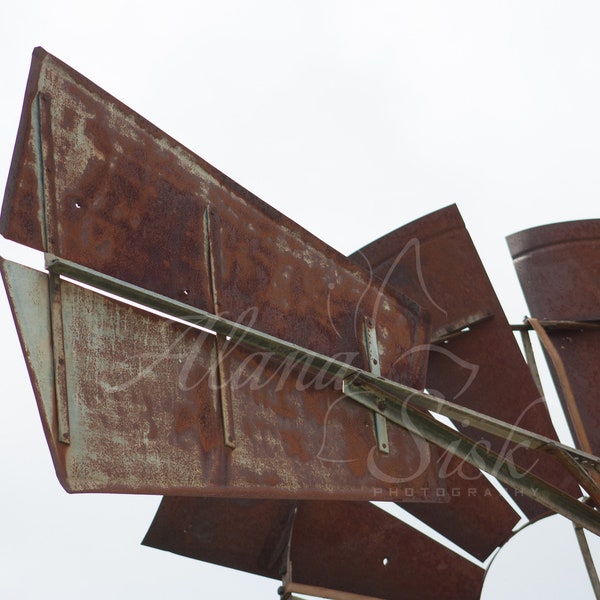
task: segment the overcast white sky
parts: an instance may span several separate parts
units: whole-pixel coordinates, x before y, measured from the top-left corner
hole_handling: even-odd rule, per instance
[[[169,2],[113,0],[98,2],[32,0],[4,3],[0,9],[0,186],[6,181],[33,46],[42,45],[243,185],[343,253],[349,253],[390,230],[456,201],[510,321],[520,321],[526,310],[504,239],[507,234],[540,224],[599,216],[600,178],[600,4],[592,1],[341,1]],[[276,598],[277,583],[139,546],[158,504],[159,498],[67,495],[56,481],[4,293],[0,294],[1,382],[0,424],[0,598],[235,598]],[[502,551],[490,570],[482,598],[593,598],[570,525],[556,516],[522,532]],[[0,239],[0,252],[10,257],[15,249]],[[600,544],[591,540],[600,561]]]

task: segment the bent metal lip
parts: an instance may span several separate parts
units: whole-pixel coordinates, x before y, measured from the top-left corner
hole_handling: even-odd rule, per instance
[[[3,236],[47,254],[46,273],[1,260],[1,268],[58,478],[68,491],[165,494],[144,544],[282,580],[281,596],[300,593],[339,598],[392,598],[400,585],[410,598],[479,597],[485,570],[369,503],[368,499],[396,501],[481,562],[510,537],[519,515],[480,471],[489,472],[506,485],[515,502],[531,520],[557,511],[592,531],[600,532],[597,511],[578,500],[578,482],[597,500],[597,460],[591,447],[577,450],[558,443],[544,404],[536,401],[537,391],[456,207],[449,207],[403,227],[346,258],[215,169],[55,57],[36,48],[0,221]],[[451,418],[456,428],[435,421],[430,412]],[[581,319],[591,315],[565,313],[548,318]]]

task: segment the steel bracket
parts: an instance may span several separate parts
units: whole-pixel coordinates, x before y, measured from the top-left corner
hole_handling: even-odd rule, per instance
[[[216,381],[220,401],[225,445],[231,448],[235,448],[235,430],[231,391],[228,375],[226,371],[226,364],[223,359],[224,353],[224,347],[227,343],[227,337],[219,333],[215,336],[216,372]],[[218,223],[216,214],[208,207],[204,212],[205,245],[213,307],[214,314],[218,316],[220,312],[219,287],[219,273],[218,254],[220,246]]]
[[[70,444],[70,435],[68,405],[68,395],[66,373],[66,362],[64,344],[61,292],[61,280],[59,275],[51,273],[49,277],[50,317],[52,336],[52,343],[55,379],[55,388],[58,440],[66,444]]]
[[[376,324],[373,318],[369,317],[365,317],[363,322],[364,326],[364,335],[367,360],[370,372],[377,376],[381,376],[381,369],[377,338]],[[382,453],[389,454],[389,443],[387,425],[387,419],[381,414],[376,412],[374,415],[374,427],[378,450]]]
[[[437,344],[444,343],[450,339],[464,334],[470,331],[472,326],[476,325],[493,317],[493,312],[487,308],[480,311],[448,323],[437,329],[432,333],[432,344]]]
[[[48,254],[46,258],[47,269],[53,274],[72,278],[79,282],[141,304],[169,315],[225,335],[258,349],[268,350],[281,357],[294,357],[296,364],[329,373],[342,380],[344,394],[370,410],[381,414],[390,420],[497,478],[502,482],[595,533],[600,535],[600,521],[597,511],[514,464],[511,460],[495,453],[477,442],[437,421],[425,411],[430,411],[459,421],[467,419],[472,427],[522,445],[530,449],[548,453],[549,448],[558,449],[585,465],[586,469],[600,471],[600,458],[586,452],[566,446],[546,437],[448,401],[373,374],[337,360],[180,302]]]

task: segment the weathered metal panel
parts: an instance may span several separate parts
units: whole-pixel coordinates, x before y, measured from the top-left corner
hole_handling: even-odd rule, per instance
[[[290,554],[291,572],[286,577],[296,583],[388,599],[479,598],[484,576],[483,570],[375,506],[361,502],[291,502],[165,497],[143,543],[156,548],[277,579],[282,579],[287,566],[286,548],[291,535]]]
[[[142,543],[148,546],[211,563],[281,580],[287,562],[286,551],[299,500],[264,500],[165,496]]]
[[[39,49],[34,54],[23,119],[2,214],[2,234],[15,241],[41,249],[194,306],[228,315],[233,320],[251,319],[255,328],[326,354],[355,353],[355,363],[364,364],[364,353],[355,342],[363,337],[357,326],[365,315],[377,320],[382,351],[382,374],[418,387],[423,381],[425,362],[418,354],[408,353],[399,365],[396,358],[426,339],[427,316],[416,304],[399,295],[381,296],[378,286],[371,284],[365,271],[235,183],[66,65]],[[23,172],[42,173],[43,186],[34,177],[23,177]],[[205,213],[209,211],[212,225],[207,233]],[[215,308],[213,281],[219,295]]]
[[[400,493],[408,492],[407,500],[445,501],[429,491],[440,486],[434,468],[423,468],[423,461],[430,458],[430,446],[395,424],[389,423],[390,454],[377,456],[373,415],[369,410],[344,397],[335,378],[328,376],[314,384],[314,374],[242,347],[225,343],[222,347],[231,381],[217,381],[216,336],[120,302],[61,279],[60,284],[63,360],[70,444],[59,444],[50,327],[48,275],[6,261],[3,270],[15,316],[61,482],[70,491],[102,491],[130,493],[227,495],[233,497],[378,499],[384,485],[373,466],[398,472],[407,481]],[[236,434],[235,448],[225,444],[220,398],[222,384],[231,388],[232,421]]]
[[[542,320],[579,322],[590,321],[600,322],[600,219],[593,219],[540,226],[508,236],[508,242],[516,270],[532,316]],[[572,324],[568,326],[548,328],[546,332],[565,367],[567,379],[572,390],[584,431],[577,431],[567,405],[563,386],[551,361],[549,361],[555,384],[574,437],[579,447],[595,454],[600,454],[600,412],[598,408],[597,395],[600,388],[600,329],[588,329],[583,325]]]
[[[425,380],[426,357],[410,350],[428,341],[428,315],[404,295],[381,290],[368,273],[238,185],[56,58],[38,48],[34,53],[22,117],[0,222],[1,232],[10,239],[52,253],[168,297],[217,314],[362,368],[367,364],[363,330],[365,316],[375,321],[382,376],[419,388]],[[272,423],[266,430],[254,429],[254,437],[270,448],[274,438],[300,461],[311,462],[315,456],[323,464],[363,474],[373,436],[371,415],[358,407],[345,408],[333,383],[305,373],[291,379],[284,366],[272,364],[264,353],[240,354],[235,347],[219,351],[226,356],[220,376],[226,381],[219,398],[228,431],[226,443],[238,454],[248,451],[238,448],[239,424],[235,423],[236,403],[252,402],[297,425],[286,431]],[[396,427],[391,431],[391,456],[377,456],[401,471],[413,470],[423,447],[432,459],[429,470],[420,476],[433,483],[437,450],[422,443],[416,447],[410,435]],[[301,441],[303,425],[319,423],[322,446],[308,450]],[[330,419],[341,411],[354,423],[346,436]],[[110,361],[113,349],[107,348],[101,360]],[[244,392],[236,388],[241,381],[248,383]],[[171,386],[174,382],[162,379],[162,386]]]
[[[445,484],[442,493],[446,502],[437,506],[436,511],[427,506],[420,507],[413,503],[400,503],[403,508],[478,559],[484,561],[490,556],[495,549],[502,546],[513,535],[513,529],[521,518],[484,475],[475,467],[448,454],[443,454],[438,463],[438,471]]]
[[[57,407],[54,394],[55,384],[52,343],[52,332],[50,318],[50,300],[48,290],[48,277],[36,271],[8,261],[0,257],[0,269],[21,344],[37,404],[42,424],[59,480],[64,481],[65,476],[63,458],[64,444],[58,443],[58,424]]]
[[[430,349],[426,387],[437,395],[485,414],[554,439],[556,435],[546,407],[540,396],[457,208],[451,206],[419,219],[379,239],[353,255],[356,261],[368,268],[389,284],[405,292],[431,311],[433,335],[439,337],[456,334]],[[502,455],[509,457],[518,465],[576,497],[579,492],[571,477],[551,458],[537,455],[516,444],[511,444],[471,428],[468,423],[456,422],[457,428]],[[478,536],[486,536],[495,514],[482,503],[477,518],[459,496],[444,508],[448,515],[447,523],[462,523],[468,513],[473,515],[472,527],[479,527]],[[547,509],[530,499],[508,489],[521,508],[531,519],[548,514]],[[458,528],[446,534],[460,545],[464,545],[464,529]],[[437,518],[426,509],[415,511],[426,520]],[[503,531],[508,532],[512,522],[511,515],[505,521]],[[500,504],[495,502],[495,508],[500,511]],[[451,515],[462,515],[457,520]]]
[[[329,502],[325,503],[307,503],[299,508],[294,526],[291,559],[293,580],[336,589],[345,589],[384,598],[433,599],[458,597],[462,599],[479,598],[485,571],[371,504],[359,503]]]

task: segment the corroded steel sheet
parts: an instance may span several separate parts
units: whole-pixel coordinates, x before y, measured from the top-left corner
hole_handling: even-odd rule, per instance
[[[5,237],[189,304],[219,314],[329,356],[342,355],[365,367],[361,322],[365,315],[376,320],[382,354],[381,374],[419,388],[424,379],[425,359],[409,349],[427,340],[427,315],[413,302],[398,294],[382,294],[360,267],[245,190],[78,73],[39,48],[34,53],[19,132],[1,217],[0,230]]]
[[[430,348],[426,387],[437,395],[488,415],[554,439],[556,435],[546,407],[540,396],[481,262],[456,206],[449,206],[402,227],[372,243],[353,255],[354,259],[393,286],[409,295],[431,311],[433,336],[442,338],[451,334],[457,334]],[[495,451],[557,487],[577,497],[579,489],[556,461],[473,429],[466,423],[456,422],[458,429],[489,446]],[[530,499],[509,490],[523,511],[532,519],[547,514],[547,509]],[[469,510],[459,497],[447,507],[450,523],[454,510],[464,516]],[[481,535],[486,535],[489,518],[479,512],[480,518],[474,518],[473,523],[479,522]],[[463,531],[457,528],[451,538],[462,539]],[[505,524],[507,532],[510,519]]]
[[[0,222],[0,231],[8,238],[213,313],[362,368],[369,368],[364,336],[365,318],[374,322],[381,375],[413,387],[423,387],[427,356],[410,350],[429,340],[429,316],[415,302],[371,280],[369,273],[248,192],[68,66],[40,49],[35,50]],[[265,353],[239,353],[237,348],[225,348],[221,339],[218,344],[221,409],[232,454],[245,452],[237,442],[237,435],[250,437],[250,432],[268,448],[278,443],[301,462],[311,462],[316,455],[322,464],[363,475],[374,437],[371,415],[342,401],[336,382],[305,372],[289,378],[287,365],[275,365]],[[421,470],[409,484],[412,490],[425,481],[434,484],[437,449],[414,439],[400,428],[392,428],[389,456],[377,452],[376,463],[400,475]],[[274,422],[263,431],[248,421],[246,432],[235,421],[236,403],[251,402],[298,425],[284,431]],[[303,423],[320,423],[321,445],[308,451],[301,441]],[[348,412],[355,423],[355,433],[346,435],[335,419]],[[274,466],[263,468],[265,481],[283,478]],[[429,465],[425,472],[420,467],[424,452]],[[102,361],[109,361],[111,349],[106,349]],[[174,384],[162,379],[164,388]]]
[[[513,529],[521,518],[484,475],[478,469],[454,457],[443,455],[438,463],[438,472],[445,484],[442,493],[446,502],[435,507],[402,502],[402,507],[479,560],[484,561],[499,547],[503,545],[513,534]]]
[[[343,396],[331,376],[317,386],[311,383],[314,375],[274,360],[266,362],[241,346],[224,347],[232,391],[230,407],[236,447],[226,445],[217,368],[215,335],[117,301],[62,279],[60,285],[62,332],[57,331],[49,305],[48,274],[2,260],[2,271],[60,481],[69,492],[96,491],[130,493],[225,495],[233,497],[379,499],[384,485],[373,466],[397,472],[407,481],[401,493],[409,492],[408,500],[445,501],[433,492],[440,485],[433,467],[423,469],[423,459],[430,459],[430,446],[392,423],[388,424],[390,454],[381,456],[376,450],[373,415],[367,409]],[[60,443],[60,405],[55,398],[63,376],[67,397],[65,420],[70,443]],[[64,348],[63,369],[54,369],[51,339],[61,332]]]
[[[600,220],[594,219],[546,225],[516,233],[508,237],[508,242],[516,270],[532,316],[541,320],[581,322],[588,321],[600,322]],[[597,397],[600,386],[600,329],[588,329],[582,324],[551,328],[546,332],[563,363],[584,428],[583,436],[587,437],[590,447],[585,450],[600,454],[600,414]],[[550,366],[558,393],[577,444],[582,447],[581,434],[574,430],[572,418],[566,405],[563,386],[551,361]]]
[[[479,598],[484,576],[483,569],[455,554],[443,546],[373,505],[361,502],[310,502],[262,501],[165,497],[143,543],[156,548],[281,580],[287,567],[286,552],[290,538],[289,559],[291,566],[291,579],[294,583],[388,599]]]

